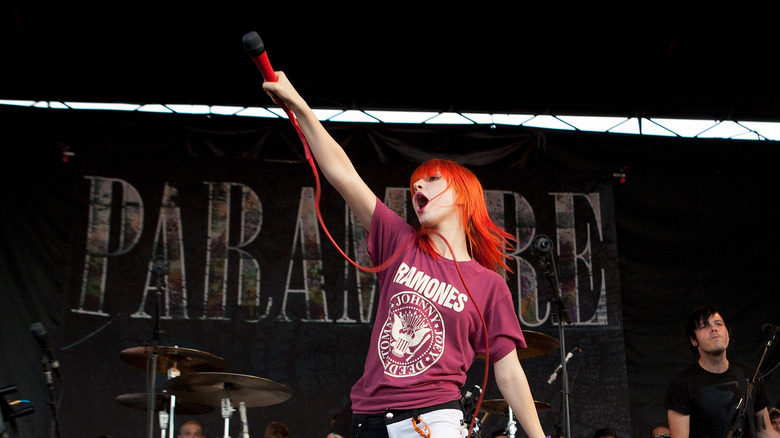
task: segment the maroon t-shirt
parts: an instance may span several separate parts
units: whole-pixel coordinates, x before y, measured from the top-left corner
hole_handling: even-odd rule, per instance
[[[504,279],[498,274],[473,260],[457,263],[463,276],[462,280],[454,261],[440,257],[436,261],[416,245],[416,231],[378,199],[368,238],[368,250],[374,267],[389,259],[393,259],[387,268],[377,274],[379,289],[378,307],[363,375],[353,387],[351,395],[353,413],[378,413],[387,408],[406,409],[435,405],[461,398],[460,388],[465,384],[466,374],[477,354],[485,353],[485,334],[479,312],[483,315],[488,334],[490,361],[495,362],[516,349],[526,347],[510,292]]]

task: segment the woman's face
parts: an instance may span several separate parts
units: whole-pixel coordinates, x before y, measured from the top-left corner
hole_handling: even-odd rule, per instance
[[[414,192],[412,196],[412,203],[421,225],[426,227],[430,227],[434,226],[457,210],[455,207],[455,192],[449,185],[447,180],[442,177],[438,173],[418,180],[413,184]],[[457,214],[452,216],[457,218]]]

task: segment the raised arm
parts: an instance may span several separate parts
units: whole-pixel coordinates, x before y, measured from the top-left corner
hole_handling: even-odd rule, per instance
[[[316,117],[314,113],[305,101],[294,88],[283,72],[277,72],[278,82],[264,82],[263,87],[276,104],[283,105],[293,112],[301,128],[303,134],[320,169],[327,180],[341,195],[357,217],[363,228],[369,230],[375,206],[376,196],[361,178],[343,149],[332,137]]]
[[[517,352],[511,352],[494,364],[494,372],[498,388],[512,410],[518,421],[529,438],[540,438],[545,437],[536,409],[535,404],[526,375],[520,364]]]

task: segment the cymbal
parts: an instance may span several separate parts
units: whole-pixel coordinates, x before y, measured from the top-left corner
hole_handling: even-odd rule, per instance
[[[526,348],[519,348],[517,352],[519,359],[529,358],[543,355],[551,352],[555,350],[559,347],[559,340],[553,337],[539,332],[523,330],[523,333],[527,346]],[[476,355],[478,358],[483,359],[486,357],[484,353]]]
[[[157,346],[157,361],[156,374],[166,374],[169,368],[177,368],[181,374],[212,371],[225,371],[228,367],[226,361],[221,357],[205,352],[193,349],[167,346]],[[125,349],[120,352],[120,357],[123,361],[136,368],[142,369],[146,369],[148,360],[153,351],[152,346],[141,346]]]
[[[230,398],[232,402],[237,403],[244,402],[247,407],[256,407],[274,405],[285,401],[291,397],[290,390],[285,386],[267,379],[248,375],[230,373],[202,372],[181,375],[165,382],[164,389],[181,399],[189,402],[214,406],[220,406],[223,398]]]
[[[499,414],[508,415],[508,403],[503,399],[495,399],[491,400],[483,400],[481,407],[481,410],[487,413],[494,414]],[[535,407],[537,412],[543,412],[551,408],[550,404],[543,402],[538,401],[534,401]]]
[[[148,410],[148,402],[147,393],[129,393],[115,397],[118,402],[124,405],[135,409]],[[185,402],[180,401],[177,397],[174,412],[177,414],[194,415],[210,413],[214,411],[214,407]],[[155,411],[167,410],[170,405],[170,398],[171,394],[163,393],[158,393],[155,395],[154,408]]]

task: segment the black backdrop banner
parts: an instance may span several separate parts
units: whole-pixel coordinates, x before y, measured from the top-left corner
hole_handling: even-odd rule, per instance
[[[16,425],[34,436],[51,436],[52,414],[29,324],[39,321],[49,328],[64,378],[54,385],[63,436],[139,436],[148,430],[147,412],[118,402],[117,397],[146,392],[146,371],[120,358],[120,354],[159,339],[160,345],[192,349],[225,359],[228,372],[271,380],[290,388],[291,399],[276,405],[248,408],[248,430],[257,436],[272,419],[288,423],[294,436],[324,437],[334,417],[344,420],[349,409],[349,388],[360,375],[374,313],[375,278],[351,266],[338,251],[366,265],[364,234],[339,196],[323,179],[320,200],[316,199],[316,173],[305,160],[301,143],[287,121],[227,122],[177,119],[172,123],[120,123],[99,117],[86,119],[32,117],[6,131],[4,146],[15,158],[4,163],[2,353],[0,386],[17,385],[18,398],[31,400],[36,412],[19,418]],[[653,422],[664,420],[663,393],[670,377],[689,362],[682,327],[686,313],[697,302],[710,301],[733,310],[744,324],[777,316],[759,303],[772,296],[760,266],[744,264],[751,275],[751,298],[720,290],[744,281],[746,271],[729,278],[718,264],[687,254],[684,243],[698,240],[701,249],[726,230],[702,217],[695,223],[685,219],[703,209],[724,220],[777,218],[777,203],[748,202],[777,184],[753,173],[746,187],[741,166],[753,159],[706,161],[692,143],[673,151],[657,140],[649,150],[643,140],[534,132],[516,128],[358,125],[328,125],[377,196],[412,223],[407,180],[416,165],[431,157],[452,158],[470,167],[483,183],[492,219],[519,238],[507,278],[523,330],[559,338],[553,314],[554,291],[529,245],[541,233],[553,238],[562,297],[571,321],[564,329],[567,350],[578,349],[568,364],[573,437],[588,436],[598,427],[612,427],[623,436],[644,435]],[[546,383],[562,356],[556,351],[522,360],[535,399],[551,407],[540,414],[545,431],[551,434],[562,418],[561,379]],[[225,421],[218,405],[209,413],[175,415],[175,424],[194,418],[204,424],[209,435],[221,435]],[[756,362],[761,338],[747,330],[733,350],[747,362]],[[500,415],[486,416],[483,435],[503,428],[507,420]],[[481,382],[484,366],[478,359],[470,370],[466,389]],[[502,398],[492,380],[485,386],[486,399]],[[238,413],[228,418],[233,436],[241,432]],[[158,374],[153,385],[160,391],[167,376]],[[776,242],[777,230],[765,229],[765,239]],[[723,247],[738,239],[732,234],[719,240]],[[778,258],[764,253],[761,267]],[[729,151],[717,143],[706,153]],[[64,162],[63,149],[76,153]],[[695,159],[700,168],[685,169]],[[694,188],[706,196],[688,195]],[[154,275],[164,265],[167,275]],[[318,224],[318,206],[325,228]],[[735,257],[753,258],[735,250]]]

